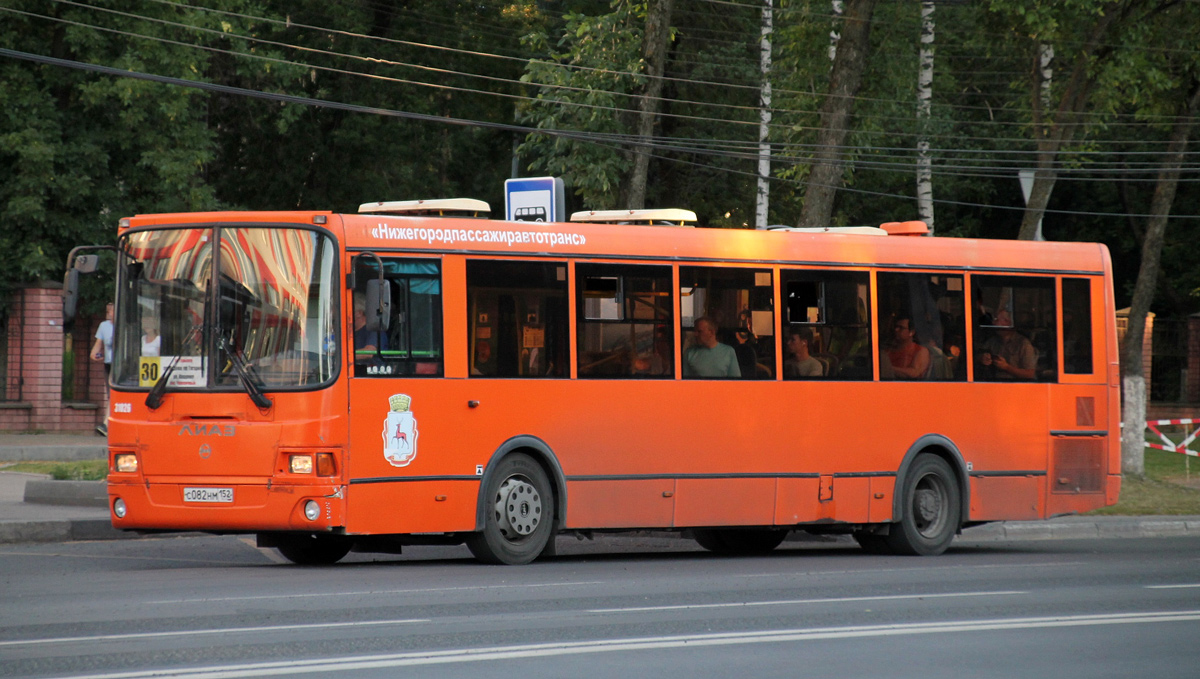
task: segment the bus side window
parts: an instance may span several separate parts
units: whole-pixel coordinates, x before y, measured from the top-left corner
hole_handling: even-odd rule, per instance
[[[673,310],[671,270],[667,267],[634,265],[578,264],[576,268],[577,303],[578,375],[582,378],[669,378],[674,377],[672,316]]]
[[[879,335],[881,339],[880,366],[882,379],[942,381],[962,381],[966,380],[965,347],[965,301],[964,278],[958,274],[879,272],[878,277]]]
[[[385,330],[376,320],[378,309],[367,308],[367,280],[377,280],[379,275],[378,263],[372,258],[359,258],[356,263],[355,275],[356,285],[353,296],[353,339],[355,346],[354,375],[360,377],[418,376],[441,376],[443,371],[442,314],[440,263],[434,260],[419,260],[403,258],[383,258],[384,280],[391,296],[390,317]]]
[[[698,345],[703,342],[695,326],[702,317],[717,325],[716,343],[731,348],[736,359],[738,376],[742,379],[773,379],[775,370],[774,305],[773,275],[770,270],[727,267],[680,267],[681,330],[685,339],[683,346],[683,377],[688,378],[717,378],[730,376],[713,365],[714,352],[727,352],[718,346],[705,348]]]
[[[1065,373],[1085,375],[1093,373],[1091,287],[1089,279],[1069,278],[1062,278],[1063,331],[1063,360]]]
[[[469,260],[467,264],[467,294],[469,373],[472,377],[543,378],[568,377],[568,315],[566,263],[559,262]]]
[[[783,333],[784,379],[871,380],[873,376],[870,322],[870,281],[868,272],[799,270],[783,270],[781,274],[781,292],[783,300]],[[804,346],[786,344],[791,336],[799,337]],[[810,358],[816,360],[821,368],[819,376],[814,374]]]
[[[980,381],[1057,381],[1057,319],[1054,278],[1043,277],[1002,276],[973,276],[975,380]]]

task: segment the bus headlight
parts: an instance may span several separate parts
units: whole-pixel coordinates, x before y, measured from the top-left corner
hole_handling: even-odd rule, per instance
[[[310,521],[314,521],[318,519],[320,515],[320,508],[317,502],[312,500],[310,500],[305,503],[304,510],[305,517]]]
[[[134,473],[138,471],[138,462],[136,454],[130,453],[123,453],[114,456],[114,467],[115,471],[125,473]]]
[[[292,455],[289,459],[289,465],[291,473],[296,474],[312,474],[314,468],[313,457],[310,455]]]
[[[117,498],[113,504],[113,513],[118,518],[124,518],[127,513],[127,506],[123,499]]]

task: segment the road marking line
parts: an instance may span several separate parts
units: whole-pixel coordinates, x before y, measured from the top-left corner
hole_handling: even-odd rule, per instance
[[[1026,595],[1028,591],[992,591],[980,592],[898,595],[782,600],[741,602],[729,603],[656,606],[598,609],[589,609],[588,613],[619,613],[723,608],[832,603],[924,599],[995,596]]]
[[[862,570],[852,570],[848,569],[821,571],[810,571],[806,572],[792,571],[776,573],[746,574],[737,577],[749,578],[766,577],[808,577],[828,575],[849,575],[868,573],[902,573],[918,571],[923,572],[938,570],[967,570],[974,571],[986,569],[994,569],[1068,567],[1073,567],[1090,565],[1086,562],[1050,562],[1029,564],[1022,563],[1002,564],[935,566],[926,566]]]
[[[1194,588],[1200,588],[1200,584],[1180,584],[1178,585],[1157,585],[1147,586],[1144,588],[1151,589],[1171,589]]]
[[[10,640],[0,641],[0,647],[11,646],[108,641],[135,640],[170,637],[261,632],[291,631],[398,625],[432,622],[428,619],[398,619],[394,620],[360,621],[354,622],[283,625],[255,627],[186,630],[165,632],[133,633],[21,640]]]
[[[397,594],[436,592],[493,590],[518,588],[525,589],[607,584],[602,581],[551,583],[501,585],[430,588],[422,588],[387,590],[373,590],[338,592],[316,592],[285,594],[181,599],[147,601],[146,604],[167,604],[262,600],[278,600],[323,597],[330,597]]]
[[[545,658],[580,654],[755,644],[927,634],[937,634],[1125,624],[1144,624],[1200,621],[1200,610],[1184,611],[955,621],[864,626],[774,630],[753,632],[684,635],[537,644],[354,656],[340,658],[249,663],[85,675],[77,675],[73,679],[142,679],[169,677],[173,679],[226,679],[324,672],[341,672],[414,666],[530,658]]]

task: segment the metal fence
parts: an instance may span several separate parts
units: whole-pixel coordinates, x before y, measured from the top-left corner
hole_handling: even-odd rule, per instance
[[[1189,336],[1188,321],[1156,318],[1153,327],[1150,400],[1159,403],[1183,403],[1188,401]]]
[[[4,388],[0,398],[0,403],[19,402],[23,400],[23,374],[24,334],[21,330],[25,320],[23,295],[9,291],[2,291],[0,295],[0,351],[4,355],[0,360],[0,371],[2,371]],[[11,337],[17,338],[15,345],[10,347]]]

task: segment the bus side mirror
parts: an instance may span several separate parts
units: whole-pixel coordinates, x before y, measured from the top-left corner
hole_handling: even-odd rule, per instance
[[[389,329],[391,314],[391,292],[390,283],[385,279],[371,279],[366,282],[366,310],[368,321],[368,327],[375,325],[377,330],[384,331]],[[373,325],[371,320],[373,316],[379,320]]]
[[[99,255],[78,255],[75,259],[73,269],[81,273],[92,273],[97,270],[99,262]]]
[[[80,271],[76,268],[72,268],[67,271],[64,277],[63,318],[63,327],[67,329],[74,321],[76,316],[77,310]]]

